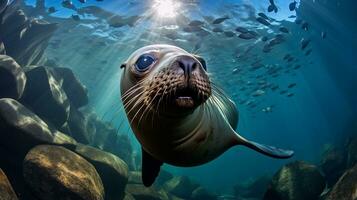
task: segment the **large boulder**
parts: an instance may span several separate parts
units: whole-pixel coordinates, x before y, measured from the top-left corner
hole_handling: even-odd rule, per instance
[[[67,120],[69,116],[70,106],[67,96],[63,90],[60,85],[53,76],[49,68],[43,67],[35,67],[26,72],[27,79],[27,83],[25,89],[24,95],[20,101],[26,105],[38,115],[47,122],[51,122],[56,128],[60,128]]]
[[[174,177],[165,183],[164,188],[169,192],[172,194],[182,198],[187,199],[191,197],[193,191],[198,188],[198,184],[192,182],[188,177],[184,176],[177,176],[175,177]]]
[[[72,70],[68,68],[57,67],[53,68],[52,68],[54,76],[56,77],[57,81],[61,83],[63,90],[65,91],[68,98],[72,106],[76,107],[74,108],[79,108],[88,104],[88,92],[86,88],[79,80],[74,74]]]
[[[0,29],[5,31],[1,31],[0,35],[3,40],[6,49],[7,55],[12,57],[22,66],[27,66],[32,64],[36,64],[41,60],[49,40],[53,34],[57,29],[57,24],[51,24],[43,20],[37,19],[33,19],[29,20],[21,9],[4,16],[2,27],[7,27]]]
[[[145,187],[144,185],[140,184],[128,184],[126,188],[127,193],[128,193],[133,196],[135,200],[163,200],[163,198],[161,194],[157,191],[151,187]]]
[[[238,184],[234,186],[234,192],[235,196],[240,197],[249,198],[253,198],[262,199],[266,190],[267,190],[269,184],[271,180],[271,177],[267,176],[262,176],[256,179],[252,180],[242,184]]]
[[[27,80],[24,72],[20,66],[11,57],[4,55],[0,55],[0,98],[10,98],[17,99],[21,98],[22,95],[25,87],[26,81]]]
[[[18,199],[7,177],[4,172],[0,168],[0,199],[3,200],[16,200]]]
[[[77,143],[72,138],[56,130],[51,128],[43,121],[36,115],[14,99],[4,98],[0,100],[0,145],[5,148],[23,158],[28,151],[35,146],[41,144],[54,144],[68,146],[73,146]]]
[[[26,182],[38,198],[42,200],[57,199],[61,196],[61,199],[76,200],[104,200],[104,189],[100,177],[94,167],[82,157],[75,153],[63,147],[47,145],[40,145],[29,151],[24,160],[23,167],[23,172]]]
[[[335,185],[330,192],[327,197],[326,200],[356,200],[357,198],[357,165],[355,165],[355,166],[348,170],[343,174]]]
[[[275,174],[271,182],[267,191],[264,196],[264,200],[314,200],[318,199],[320,195],[323,191],[326,184],[324,178],[319,171],[316,166],[301,161],[297,161],[286,165]]]
[[[336,148],[336,147],[330,145],[326,145],[324,150],[321,161],[320,162],[320,166],[321,170],[325,176],[325,178],[329,186],[331,186],[335,184],[340,176],[341,176],[346,168],[346,159],[345,152],[342,150]]]
[[[110,200],[115,200],[122,199],[125,195],[125,188],[128,181],[128,168],[125,162],[116,156],[110,153],[105,152],[93,147],[84,145],[78,144],[75,150],[76,153],[80,155],[92,164],[96,169],[102,180],[105,189],[106,197],[105,199]]]

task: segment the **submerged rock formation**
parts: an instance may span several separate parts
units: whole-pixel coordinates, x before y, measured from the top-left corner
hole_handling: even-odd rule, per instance
[[[71,106],[74,106],[75,108],[79,108],[84,106],[88,104],[88,92],[86,88],[78,79],[74,74],[72,70],[68,68],[58,67],[54,67],[56,68],[52,68],[54,76],[61,85],[71,103]]]
[[[92,164],[96,169],[102,180],[105,190],[106,200],[112,200],[123,199],[124,195],[125,188],[128,181],[128,168],[125,162],[116,156],[114,155],[89,146],[78,144],[76,147],[75,152],[80,155]]]
[[[172,194],[182,198],[187,199],[191,197],[193,191],[199,187],[199,185],[195,183],[192,182],[188,177],[184,176],[177,176],[179,177],[174,177],[168,181],[167,181],[163,187]]]
[[[330,192],[327,197],[326,200],[356,200],[357,198],[357,165],[355,165],[355,166],[348,170],[343,174],[335,185]]]
[[[5,174],[0,167],[0,199],[7,200],[16,200],[18,199],[10,183]]]
[[[26,105],[38,115],[42,118],[51,123],[56,127],[60,127],[68,120],[70,108],[69,102],[66,94],[54,77],[51,72],[49,68],[43,67],[36,67],[26,72],[27,79],[27,83],[25,89],[24,95],[20,101]]]
[[[7,55],[12,57],[22,66],[27,66],[33,64],[37,64],[43,57],[44,51],[48,44],[49,40],[57,28],[57,24],[51,24],[43,20],[35,19],[30,20],[26,17],[25,13],[21,10],[14,10],[16,11],[11,11],[4,15],[2,24],[0,24],[0,29],[2,30],[0,34],[0,38],[2,38],[6,51]]]
[[[0,55],[0,98],[10,98],[17,99],[21,98],[22,94],[23,94],[26,82],[26,77],[24,72],[20,66],[11,57],[4,55]]]
[[[275,174],[273,178],[267,191],[264,196],[264,200],[314,200],[318,199],[320,195],[324,189],[326,184],[324,178],[320,173],[316,166],[301,161],[297,161],[286,165]]]
[[[41,119],[21,104],[15,100],[7,98],[2,98],[4,99],[0,99],[0,145],[7,148],[20,155],[27,154],[28,150],[37,145],[42,144],[51,144],[66,145],[70,146],[76,143],[73,139],[66,135],[56,130],[52,129]]]
[[[23,171],[26,182],[39,199],[46,200],[59,198],[64,199],[93,200],[104,200],[104,189],[100,177],[94,167],[88,162],[80,156],[65,148],[57,146],[41,145],[32,149],[25,157]]]

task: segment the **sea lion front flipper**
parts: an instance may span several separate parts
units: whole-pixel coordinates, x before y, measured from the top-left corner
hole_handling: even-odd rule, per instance
[[[142,150],[142,180],[143,184],[147,187],[151,186],[154,182],[160,171],[160,168],[163,163],[163,162],[158,160],[154,158],[148,153],[143,149]]]
[[[258,152],[271,157],[275,158],[284,159],[292,157],[294,155],[294,151],[290,150],[286,150],[271,146],[257,143],[257,142],[250,141],[237,134],[238,144],[240,144],[248,147]]]

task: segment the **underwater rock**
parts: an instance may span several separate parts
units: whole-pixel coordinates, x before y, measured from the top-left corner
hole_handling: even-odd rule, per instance
[[[235,186],[234,187],[234,192],[235,196],[240,197],[249,198],[253,198],[262,199],[266,190],[267,190],[269,184],[271,180],[271,177],[265,176],[261,176],[263,177],[258,177],[258,178],[254,180],[243,184],[239,184]]]
[[[57,29],[57,24],[51,24],[43,20],[37,19],[28,20],[26,16],[23,11],[17,10],[4,19],[4,22],[2,26],[4,31],[1,32],[0,35],[3,40],[6,50],[7,54],[12,57],[22,66],[27,66],[33,64],[37,64],[41,60],[49,40],[53,34]]]
[[[117,130],[113,128],[110,124],[100,121],[102,120],[97,119],[95,120],[96,128],[96,133],[95,137],[96,139],[93,144],[95,146],[106,151],[118,156],[126,162],[130,170],[134,170],[135,168],[134,156],[132,156],[133,149],[131,143],[130,139],[127,134],[123,134],[117,133]]]
[[[357,198],[357,165],[355,165],[355,166],[348,170],[343,174],[335,185],[330,192],[326,200],[356,200]]]
[[[193,191],[190,199],[193,200],[203,200],[201,199],[208,200],[216,200],[217,198],[217,197],[209,192],[204,188],[203,187],[199,187],[197,188]]]
[[[16,200],[18,199],[7,177],[0,167],[0,199],[5,200]]]
[[[53,73],[57,81],[61,83],[62,87],[66,94],[72,106],[76,107],[74,108],[79,108],[88,104],[88,92],[86,88],[79,80],[74,74],[72,70],[68,68],[56,67],[52,68],[54,73]]]
[[[142,182],[141,175],[142,177],[141,171],[131,171],[130,170],[129,175],[128,183],[135,184],[142,184]]]
[[[30,150],[26,156],[23,163],[23,172],[25,180],[28,185],[39,199],[43,200],[56,199],[59,197],[62,199],[85,200],[104,200],[104,189],[100,177],[94,167],[82,157],[71,151],[63,147],[47,145],[40,145]]]
[[[345,155],[343,151],[336,148],[337,147],[330,146],[326,146],[322,156],[322,158],[320,162],[320,167],[325,176],[325,178],[329,186],[333,186],[337,181],[342,174],[343,174],[346,167],[346,162]]]
[[[25,74],[20,66],[11,57],[4,55],[0,55],[0,98],[10,98],[17,99],[21,98],[22,95],[25,87],[26,81],[27,80]]]
[[[308,164],[302,161],[297,161],[286,165],[275,174],[263,199],[266,200],[314,200],[318,199],[320,195],[324,189],[326,184],[324,178],[320,173],[316,166]]]
[[[75,108],[73,107],[71,107],[69,117],[67,122],[70,130],[71,136],[79,142],[84,144],[88,144],[92,142],[90,141],[93,141],[94,136],[88,126],[88,122],[83,114]]]
[[[169,172],[163,169],[161,170],[160,170],[159,174],[155,181],[154,185],[158,187],[159,187],[163,186],[166,182],[173,178],[173,175]]]
[[[125,188],[128,181],[128,167],[125,162],[113,154],[102,151],[93,147],[79,144],[76,147],[75,152],[84,158],[92,164],[96,169],[101,178],[103,185],[105,189],[105,200],[113,200],[122,199],[125,194]]]
[[[347,158],[347,166],[350,167],[351,167],[357,164],[357,137],[352,137],[348,140],[347,149],[348,153]]]
[[[21,104],[15,100],[7,98],[2,98],[4,99],[0,99],[0,145],[11,151],[24,157],[28,151],[35,146],[41,144],[54,144],[68,146],[73,146],[77,142],[70,137],[58,131],[52,129],[43,121],[36,115],[29,110]]]
[[[198,188],[198,184],[192,183],[190,179],[188,177],[184,176],[176,176],[178,177],[174,177],[165,183],[164,188],[172,194],[182,198],[187,199],[191,197],[193,191]]]
[[[38,115],[47,122],[51,122],[56,128],[60,128],[67,120],[69,116],[70,106],[66,94],[60,86],[60,85],[53,76],[49,68],[44,67],[36,67],[26,72],[27,80],[24,95],[20,101],[26,105]]]
[[[144,185],[140,184],[128,184],[126,188],[127,193],[128,193],[133,196],[135,200],[163,200],[162,196],[159,192],[155,190],[151,187],[145,187]]]

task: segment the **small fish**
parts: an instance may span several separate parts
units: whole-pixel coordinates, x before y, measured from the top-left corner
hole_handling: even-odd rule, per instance
[[[264,25],[269,26],[271,25],[268,21],[261,17],[259,17],[255,19],[260,23]]]
[[[216,33],[219,33],[224,32],[221,28],[217,27],[212,30],[212,31]]]
[[[213,20],[212,24],[219,24],[223,22],[228,19],[230,18],[228,17],[220,17],[222,18],[218,18],[214,20]]]
[[[275,6],[273,5],[269,5],[268,8],[268,12],[273,12],[275,10]]]
[[[297,84],[296,83],[292,83],[288,85],[288,88],[292,88],[296,86]]]
[[[261,39],[261,41],[265,42],[269,39],[268,38],[267,36],[263,36]]]
[[[266,14],[262,13],[258,13],[258,17],[259,16],[267,20],[270,20],[268,16]]]
[[[235,35],[235,33],[231,31],[225,31],[224,33],[226,37],[234,37]]]
[[[287,97],[291,97],[294,96],[294,93],[289,93],[288,92]]]
[[[64,8],[73,9],[71,10],[76,10],[76,9],[72,1],[70,0],[66,0],[62,1],[62,4],[61,4]]]
[[[265,91],[261,90],[257,90],[251,94],[253,95],[251,96],[256,97],[261,96],[265,94]]]
[[[294,57],[290,57],[286,60],[289,62],[290,62],[294,61]]]
[[[284,33],[289,33],[289,30],[285,27],[280,27],[279,30]]]
[[[235,68],[232,70],[232,74],[238,74],[239,73],[239,69],[238,68]]]
[[[204,22],[199,20],[194,20],[192,21],[187,25],[192,26],[200,26],[204,25]]]
[[[239,36],[238,37],[242,39],[246,39],[247,40],[255,38],[256,36],[252,34],[249,32],[247,33],[243,33],[239,34]]]
[[[290,54],[286,54],[283,58],[283,60],[287,60],[292,56]]]
[[[321,34],[321,38],[324,39],[325,39],[327,35],[326,32],[322,31]]]
[[[276,85],[272,87],[271,90],[274,91],[280,88],[278,87],[280,86]]]
[[[246,33],[250,31],[249,30],[243,27],[237,27],[235,30],[238,32],[242,33]]]
[[[81,3],[86,3],[86,0],[77,0]]]
[[[312,53],[312,49],[310,49],[305,52],[305,56],[307,56],[311,54]]]
[[[72,19],[76,21],[80,21],[80,19],[79,15],[72,15]]]
[[[287,90],[284,90],[280,91],[280,94],[282,95],[287,93]]]
[[[300,41],[301,45],[301,49],[303,50],[308,46],[311,41],[312,40],[308,39],[302,38],[301,43]]]
[[[49,7],[48,9],[48,13],[52,14],[53,13],[57,12],[56,8],[52,6],[53,7]]]
[[[296,8],[297,2],[294,0],[295,1],[289,4],[289,9],[290,11],[294,11]]]
[[[309,24],[306,22],[305,21],[302,25],[302,29],[306,31],[310,30],[309,29]]]
[[[301,65],[296,65],[294,68],[295,70],[301,68]]]

